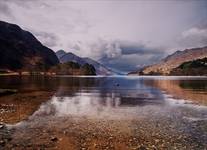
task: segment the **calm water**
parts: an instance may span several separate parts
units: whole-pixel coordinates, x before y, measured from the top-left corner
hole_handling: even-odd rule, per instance
[[[0,77],[0,88],[5,89],[17,89],[21,93],[34,93],[34,97],[37,92],[50,92],[54,95],[43,100],[43,102],[29,117],[42,114],[47,115],[65,116],[69,115],[111,119],[120,119],[135,118],[140,115],[140,110],[142,115],[153,115],[167,109],[183,107],[199,110],[201,109],[206,110],[207,98],[207,78],[189,77],[50,77],[52,78],[44,77]],[[19,104],[17,99],[11,101],[20,106],[23,102],[26,108],[25,102],[32,106],[35,100],[30,100],[20,101]],[[201,118],[206,119],[206,114],[205,112]],[[156,112],[151,113],[152,109],[156,109]],[[3,114],[3,108],[2,110],[2,116]],[[36,99],[38,99],[37,95]]]
[[[74,119],[83,118],[87,120],[112,121],[127,122],[132,136],[139,136],[134,127],[142,125],[146,128],[144,135],[147,135],[152,130],[157,134],[159,128],[168,134],[178,136],[183,135],[188,138],[187,143],[182,142],[181,147],[193,142],[192,147],[201,149],[206,148],[207,144],[207,78],[201,77],[123,77],[118,77],[20,77],[0,77],[0,89],[17,89],[18,93],[14,95],[0,97],[0,112],[1,122],[7,123],[7,126],[13,128],[28,128],[26,127],[39,128],[36,126],[47,125],[52,121],[55,128],[65,129],[66,125],[60,126],[58,125],[64,117],[64,122]],[[28,131],[25,130],[25,135],[29,134]],[[162,134],[163,137],[170,138],[166,135]],[[160,128],[157,124],[164,125]],[[149,123],[153,126],[148,127]]]

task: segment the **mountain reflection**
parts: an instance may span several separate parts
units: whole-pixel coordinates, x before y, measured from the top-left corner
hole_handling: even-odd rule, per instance
[[[166,93],[171,95],[175,98],[177,99],[181,99],[191,101],[197,104],[207,105],[207,90],[206,92],[207,86],[207,80],[205,79],[201,80],[197,79],[191,79],[185,80],[181,79],[177,78],[179,79],[169,80],[146,80],[145,83],[147,85],[154,86],[154,87],[166,92]]]
[[[41,116],[67,116],[67,115],[84,117],[92,117],[105,118],[105,117],[109,118],[113,117],[120,118],[120,116],[125,117],[126,114],[130,114],[133,115],[136,111],[136,109],[140,109],[138,107],[150,105],[162,105],[164,101],[163,100],[159,92],[156,92],[156,94],[152,93],[140,93],[139,91],[135,92],[136,91],[131,91],[132,94],[128,91],[127,95],[124,95],[127,93],[117,90],[115,94],[115,92],[109,92],[107,93],[100,90],[99,92],[95,91],[95,93],[92,89],[92,91],[87,91],[87,93],[83,92],[79,93],[76,93],[72,95],[65,95],[65,91],[63,96],[59,96],[61,92],[58,92],[58,96],[53,96],[53,98],[49,101],[41,106],[39,110],[35,112],[34,117]]]

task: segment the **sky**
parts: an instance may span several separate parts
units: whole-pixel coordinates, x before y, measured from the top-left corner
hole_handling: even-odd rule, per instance
[[[200,47],[207,46],[207,0],[201,0],[136,0],[78,0],[74,1],[70,0],[0,0],[0,20],[16,24],[22,28],[31,32],[45,45],[55,51],[62,49],[68,52],[72,52],[77,55],[83,57],[89,57],[98,61],[108,67],[120,72],[127,72],[135,70],[146,65],[152,64],[157,62],[166,56],[178,50],[183,50],[187,48]]]

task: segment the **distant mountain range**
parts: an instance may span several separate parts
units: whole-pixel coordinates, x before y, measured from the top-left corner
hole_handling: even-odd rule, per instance
[[[68,71],[70,74],[76,70],[75,75],[81,74],[82,75],[86,74],[91,75],[111,75],[118,74],[113,71],[100,63],[92,59],[88,58],[83,58],[76,55],[70,52],[66,53],[64,50],[60,50],[55,53],[50,49],[45,46],[39,41],[35,38],[33,34],[29,32],[22,29],[17,25],[1,21],[0,22],[0,73],[3,73],[8,70],[16,72],[29,71],[35,71],[39,72],[44,71],[50,71],[52,67],[56,72],[61,71],[61,75]],[[206,75],[206,70],[207,47],[198,48],[188,49],[181,51],[177,51],[163,59],[159,63],[149,66],[145,67],[140,70],[129,73],[129,75]],[[69,64],[66,62],[74,62],[78,64]],[[59,70],[60,67],[64,70]],[[76,66],[81,65],[79,67]],[[75,66],[77,67],[73,68]]]
[[[201,47],[203,48],[198,48],[188,49],[181,51],[177,51],[174,53],[168,56],[162,60],[158,63],[150,66],[144,67],[143,69],[133,72],[129,73],[129,75],[173,75],[172,70],[173,72],[173,69],[175,74],[175,69],[179,67],[184,63],[187,62],[200,59],[207,57],[207,47]],[[179,74],[177,71],[179,70],[176,70],[176,74],[182,75],[182,73]]]
[[[18,26],[14,24],[11,24],[6,22],[0,21],[0,69],[6,69],[15,71],[20,70],[44,70],[49,68],[59,63],[59,61],[54,52],[50,49],[43,45],[29,32],[22,29]]]
[[[66,53],[64,50],[60,50],[56,52],[56,54],[58,58],[61,63],[71,62],[75,62],[81,65],[87,64],[87,63],[94,66],[96,70],[96,74],[99,75],[112,75],[116,74],[116,73],[106,67],[98,62],[92,59],[86,57],[84,58],[78,56],[70,52]]]

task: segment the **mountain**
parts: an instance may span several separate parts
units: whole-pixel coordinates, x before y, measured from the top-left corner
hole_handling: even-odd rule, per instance
[[[177,51],[174,53],[168,56],[162,60],[158,63],[150,66],[148,66],[144,68],[140,71],[136,71],[138,72],[135,74],[145,75],[170,75],[170,73],[174,68],[179,67],[182,63],[195,60],[197,59],[201,59],[205,57],[207,57],[207,47],[201,47],[203,48],[198,48],[188,49],[181,51]]]
[[[99,63],[98,62],[93,60],[94,59],[87,58],[83,58],[88,64],[92,64],[95,68],[96,69],[96,73],[99,75],[112,75],[116,73],[114,72],[103,65]]]
[[[65,55],[59,56],[57,55],[59,54],[63,51],[61,50],[62,51],[57,51],[56,54],[59,59],[60,62],[63,63],[70,62],[68,61],[79,63],[77,64],[84,65],[86,63],[87,63],[84,59],[70,52],[66,53],[65,51]]]
[[[69,61],[71,62],[61,63],[59,64],[50,68],[50,72],[52,72],[56,74],[57,75],[94,75],[92,76],[96,75],[96,71],[93,65],[91,65],[87,63],[83,65],[81,65],[76,62],[73,62]]]
[[[56,57],[57,55],[58,59],[65,55],[67,53],[63,50],[60,50],[56,52]]]
[[[206,57],[202,59],[197,59],[195,60],[182,63],[181,65],[171,70],[170,75],[187,75],[202,76],[204,75],[207,76],[207,57]]]
[[[13,70],[13,71],[17,70],[44,69],[44,70],[49,68],[50,67],[59,63],[59,61],[57,57],[53,51],[40,43],[31,33],[22,29],[18,26],[14,24],[11,24],[6,22],[0,21],[0,69],[6,69]]]
[[[114,72],[103,65],[92,59],[85,57],[87,58],[83,58],[76,55],[70,52],[66,53],[65,51],[61,50],[60,50],[56,52],[57,57],[58,57],[60,62],[62,63],[71,62],[75,62],[81,65],[88,64],[90,64],[94,66],[96,70],[96,74],[99,75],[111,75],[115,74]]]

